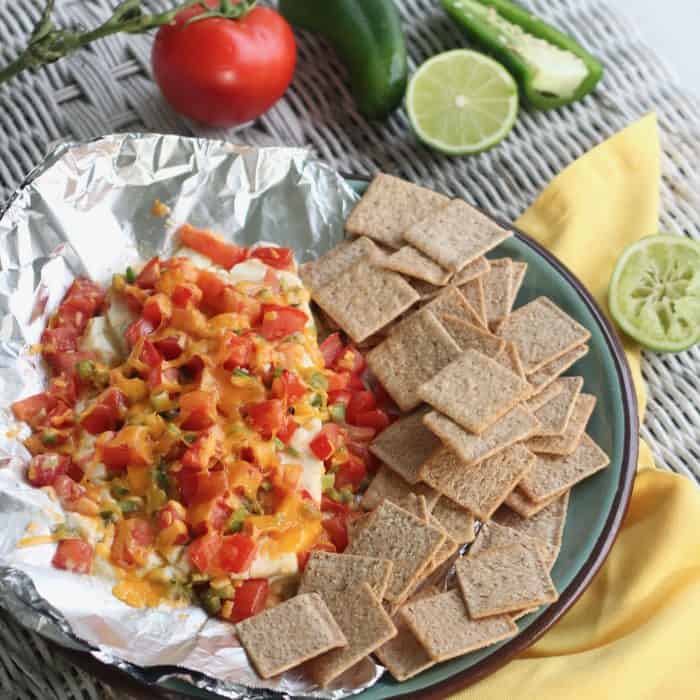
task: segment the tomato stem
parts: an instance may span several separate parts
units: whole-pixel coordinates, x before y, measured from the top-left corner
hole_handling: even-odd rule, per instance
[[[51,18],[56,0],[47,0],[45,8],[31,35],[25,48],[16,59],[0,70],[0,84],[10,80],[28,68],[35,69],[54,62],[80,49],[94,41],[118,33],[143,33],[157,27],[172,23],[180,12],[188,8],[199,5],[205,10],[190,21],[216,17],[239,19],[246,15],[256,5],[255,1],[245,0],[237,3],[232,0],[219,0],[218,6],[210,7],[199,0],[189,0],[161,13],[153,14],[144,14],[141,5],[141,0],[125,0],[115,8],[113,15],[102,24],[92,30],[80,31],[56,28]]]

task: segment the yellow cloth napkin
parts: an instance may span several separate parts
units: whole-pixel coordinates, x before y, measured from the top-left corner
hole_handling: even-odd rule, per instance
[[[649,448],[642,443],[638,472],[629,509],[620,534],[607,561],[587,591],[557,625],[518,658],[484,680],[453,696],[453,700],[608,700],[689,700],[700,697],[700,490],[685,478],[655,469]],[[615,262],[624,247],[641,237],[657,232],[660,176],[660,150],[656,119],[652,113],[598,146],[560,173],[516,224],[551,250],[579,277],[605,310],[608,284]],[[639,347],[626,339],[625,348],[632,368],[642,416],[646,396],[641,376]]]

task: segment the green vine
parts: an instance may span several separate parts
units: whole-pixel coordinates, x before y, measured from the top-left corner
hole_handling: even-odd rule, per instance
[[[146,32],[154,28],[172,23],[182,10],[199,5],[204,11],[190,19],[188,23],[194,22],[213,17],[232,19],[239,19],[246,15],[256,4],[255,0],[219,0],[218,4],[210,7],[199,0],[190,0],[167,11],[157,14],[144,14],[141,5],[141,0],[125,0],[117,6],[112,16],[102,24],[92,30],[80,31],[56,28],[51,18],[55,0],[48,0],[43,13],[32,34],[26,47],[16,59],[0,71],[0,84],[13,78],[26,69],[35,69],[43,65],[51,63],[80,49],[94,41],[118,33],[129,33],[136,34]]]

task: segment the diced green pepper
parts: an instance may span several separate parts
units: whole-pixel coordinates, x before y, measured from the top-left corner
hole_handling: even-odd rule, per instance
[[[136,274],[132,267],[130,266],[126,268],[126,270],[125,277],[128,284],[133,284],[136,280]]]
[[[238,377],[247,378],[251,378],[251,374],[247,371],[243,369],[239,368],[235,368],[233,371],[233,375]]]
[[[198,434],[194,432],[188,432],[184,433],[183,438],[184,442],[189,445],[193,444],[198,438]]]
[[[273,443],[275,446],[276,450],[280,451],[285,449],[285,444],[279,438],[275,437],[273,439]]]
[[[335,480],[335,474],[329,473],[323,475],[321,479],[321,484],[323,493],[327,492],[334,488]]]
[[[221,609],[222,605],[221,599],[211,588],[207,588],[200,596],[203,606],[208,613],[213,616],[217,615]]]
[[[135,497],[119,501],[118,504],[123,514],[129,514],[140,510],[143,504],[140,498]]]
[[[235,533],[243,529],[244,522],[249,513],[248,509],[241,505],[233,514],[229,520],[226,529],[228,533]]]
[[[314,407],[318,407],[322,406],[323,402],[323,397],[319,394],[314,394],[310,400],[310,405]]]
[[[153,409],[157,412],[165,411],[171,408],[171,401],[168,392],[162,391],[154,394],[150,398],[150,402]]]
[[[313,372],[310,377],[309,382],[312,388],[321,391],[326,391],[328,387],[328,382],[326,377],[322,373],[318,372]]]
[[[84,360],[76,363],[76,369],[79,376],[82,380],[87,381],[91,380],[95,375],[96,371],[96,367],[95,363],[89,360]]]
[[[333,421],[339,423],[344,423],[346,419],[346,408],[345,404],[341,403],[338,403],[330,405],[329,410],[330,414]]]
[[[41,435],[41,442],[46,446],[53,446],[57,444],[59,435],[57,431],[49,428],[44,430]]]
[[[289,445],[287,445],[284,450],[286,454],[290,455],[289,456],[297,458],[301,456],[301,454],[298,450],[293,447]]]

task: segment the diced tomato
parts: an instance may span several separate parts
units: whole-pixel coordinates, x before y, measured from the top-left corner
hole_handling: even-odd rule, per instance
[[[186,246],[204,255],[217,264],[227,269],[246,259],[248,253],[246,249],[227,242],[221,237],[208,230],[197,229],[186,223],[178,231],[182,245]]]
[[[199,355],[194,355],[179,368],[188,376],[180,382],[189,384],[191,383],[198,384],[200,383],[205,365],[204,359]]]
[[[78,363],[86,361],[97,361],[97,354],[93,352],[85,352],[79,351],[77,352],[68,352],[58,355],[53,362],[53,367],[57,373],[64,373],[71,377],[77,375],[77,367]]]
[[[50,395],[56,399],[61,406],[51,411],[51,419],[53,420],[59,415],[65,414],[65,410],[75,405],[78,395],[78,389],[79,381],[77,375],[73,376],[69,376],[65,374],[62,374],[57,377],[52,378],[50,382],[49,389]],[[71,414],[70,419],[72,423],[73,416]]]
[[[222,431],[216,426],[214,426],[202,435],[187,449],[182,458],[183,471],[188,469],[199,470],[207,468],[212,459],[219,455],[222,445]]]
[[[349,378],[348,385],[348,389],[354,392],[357,391],[362,391],[366,390],[366,386],[359,374],[352,374]]]
[[[212,500],[217,497],[224,496],[228,488],[228,483],[226,471],[210,471],[196,472],[196,478],[193,492],[188,495],[187,502],[183,491],[183,501],[187,505],[200,503]]]
[[[339,332],[335,332],[330,335],[319,345],[319,349],[324,359],[325,367],[329,369],[332,368],[336,360],[344,348],[344,345]]]
[[[129,346],[133,348],[140,338],[144,337],[153,333],[155,329],[154,325],[144,319],[140,319],[130,324],[126,330],[125,337]]]
[[[201,301],[203,297],[203,293],[200,288],[192,284],[180,284],[175,287],[172,293],[171,297],[174,305],[180,308],[184,308],[190,303],[196,307]]]
[[[335,547],[338,553],[342,553],[348,545],[348,534],[345,516],[335,516],[323,520],[322,525],[328,536]]]
[[[198,270],[197,287],[202,291],[202,300],[204,304],[210,307],[214,307],[217,301],[224,291],[226,284],[216,273],[206,270]]]
[[[198,503],[189,507],[187,513],[187,522],[194,536],[203,535],[208,532],[220,532],[224,527],[230,518],[232,511],[231,507],[221,498],[217,497],[205,502]]]
[[[335,488],[341,488],[345,486],[350,486],[353,491],[357,491],[360,485],[367,475],[367,470],[364,462],[356,458],[352,458],[339,466],[335,476]]]
[[[346,372],[335,372],[327,369],[326,376],[328,383],[328,391],[331,392],[346,390],[350,383],[351,375]]]
[[[64,353],[75,351],[77,348],[79,331],[72,327],[57,327],[44,330],[41,337],[42,353],[49,364],[53,367],[56,361],[58,356]]]
[[[41,426],[48,419],[49,413],[56,405],[56,399],[47,392],[42,392],[12,403],[12,410],[17,420],[26,422],[35,428]]]
[[[149,293],[132,286],[129,286],[124,289],[123,296],[129,310],[134,314],[140,316],[142,311],[144,302]]]
[[[222,536],[215,533],[208,533],[192,541],[188,547],[188,556],[191,563],[199,572],[206,573],[213,569],[221,544]]]
[[[252,325],[259,323],[262,313],[262,306],[259,301],[237,290],[230,286],[226,286],[220,295],[211,306],[212,310],[218,313],[234,313],[239,314],[247,318]]]
[[[341,404],[347,407],[351,399],[352,395],[350,391],[343,389],[338,390],[328,391],[328,405]]]
[[[366,366],[366,362],[361,352],[356,348],[352,346],[347,346],[338,356],[335,361],[333,367],[337,371],[347,371],[353,374],[361,374],[364,370]]]
[[[307,388],[296,373],[289,371],[285,369],[280,376],[274,379],[271,387],[273,396],[286,400],[288,404],[294,403],[303,397],[307,393]]]
[[[169,336],[154,342],[155,347],[165,360],[170,361],[177,359],[183,353],[186,343],[186,338],[183,336]]]
[[[142,318],[156,328],[161,326],[172,318],[172,304],[170,299],[163,294],[157,294],[148,298],[144,304],[141,312]]]
[[[267,269],[264,277],[262,282],[263,286],[269,290],[274,294],[279,294],[281,290],[281,284],[279,276],[275,271],[271,269]],[[248,293],[252,296],[258,296],[249,290],[248,289]]]
[[[288,270],[292,269],[293,259],[293,252],[290,248],[276,247],[259,247],[251,253],[251,258],[256,258],[260,260],[271,267],[282,270]]]
[[[76,309],[84,313],[88,319],[94,315],[102,305],[105,297],[105,293],[99,285],[86,278],[76,278],[63,299],[62,305]]]
[[[251,537],[238,533],[223,537],[220,550],[218,556],[218,566],[224,571],[228,573],[239,573],[249,569],[255,557],[257,550],[257,546],[255,542]]]
[[[96,401],[82,416],[80,422],[81,426],[90,433],[94,435],[110,430],[115,430],[123,420],[126,413],[126,397],[122,391],[113,387],[106,390],[100,394]]]
[[[249,418],[255,430],[261,434],[265,439],[269,439],[279,431],[284,426],[286,416],[284,402],[278,399],[272,399],[260,403],[248,405],[247,409]]]
[[[85,574],[89,573],[92,564],[93,552],[93,547],[85,541],[75,538],[61,540],[58,544],[57,549],[52,560],[52,564],[56,568],[78,573]]]
[[[344,441],[344,435],[342,429],[337,425],[333,423],[328,423],[323,426],[321,431],[310,443],[310,449],[318,459],[324,461],[330,458],[338,448]]]
[[[34,456],[31,461],[27,471],[27,479],[30,484],[35,487],[40,487],[53,485],[57,477],[66,473],[71,461],[68,456],[51,453],[46,453]]]
[[[142,289],[154,289],[160,277],[161,271],[161,264],[158,257],[155,257],[147,262],[136,278],[135,285]]]
[[[134,517],[129,519],[117,520],[115,534],[110,553],[111,560],[117,565],[123,568],[131,568],[144,565],[147,560],[150,548],[155,540],[155,533],[149,521],[142,517]]]
[[[73,307],[61,304],[58,309],[52,320],[52,324],[53,328],[69,328],[74,329],[79,335],[83,332],[90,318],[85,312]]]
[[[352,425],[356,425],[356,415],[375,409],[376,405],[376,400],[373,393],[368,390],[361,390],[353,393],[350,401],[347,407],[346,414],[346,421]]]
[[[141,352],[139,356],[140,361],[152,368],[160,365],[163,359],[162,355],[153,343],[149,339],[144,339]]]
[[[277,436],[284,444],[288,445],[290,442],[294,434],[299,426],[297,422],[290,417],[287,417],[284,427],[278,431]]]
[[[181,428],[195,431],[207,429],[216,421],[217,413],[216,396],[213,392],[198,390],[187,393],[181,396],[180,401],[180,406]]]
[[[385,411],[381,409],[375,409],[358,413],[353,416],[355,426],[362,427],[369,427],[374,429],[378,433],[385,429],[389,425],[390,421]]]
[[[303,330],[308,320],[307,314],[300,310],[292,307],[281,306],[272,304],[264,304],[262,307],[262,324],[260,330],[261,335],[268,340],[278,340],[292,334]]]
[[[128,425],[121,429],[115,437],[100,446],[102,460],[109,469],[120,470],[128,466],[141,467],[151,464],[152,460],[152,444],[150,434],[146,426]]]
[[[323,494],[321,504],[321,511],[333,513],[341,515],[347,515],[351,510],[348,505],[335,501]]]
[[[253,616],[264,610],[269,590],[268,579],[249,579],[245,581],[236,589],[232,614],[229,618],[231,622],[237,623],[243,620]]]
[[[86,489],[81,485],[77,483],[69,476],[65,474],[59,474],[52,485],[62,505],[66,510],[73,511],[88,516],[97,516],[100,510],[98,504],[87,496]]]
[[[345,425],[346,437],[346,445],[349,450],[358,455],[363,455],[367,450],[367,446],[376,435],[375,429],[370,427]]]
[[[248,368],[252,361],[255,351],[255,345],[252,339],[248,336],[239,336],[231,332],[225,334],[222,338],[219,353],[219,362],[226,370],[231,371],[237,368]]]

